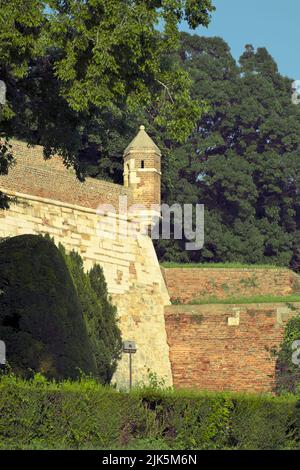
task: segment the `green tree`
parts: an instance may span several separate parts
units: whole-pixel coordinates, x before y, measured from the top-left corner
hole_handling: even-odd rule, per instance
[[[88,273],[91,286],[96,295],[98,308],[102,310],[103,326],[99,324],[98,335],[101,340],[99,343],[99,363],[98,368],[99,372],[106,382],[110,382],[111,378],[117,367],[117,361],[120,357],[122,349],[121,334],[117,322],[117,309],[111,302],[108,295],[106,282],[102,268],[96,264]]]
[[[210,103],[210,108],[198,121],[197,128],[183,145],[173,144],[171,159],[164,161],[163,178],[163,198],[166,202],[205,203],[205,245],[203,250],[196,252],[183,252],[181,243],[167,242],[159,243],[157,249],[161,258],[168,260],[173,258],[184,261],[238,261],[250,263],[271,263],[289,265],[299,270],[299,242],[300,201],[299,197],[300,143],[300,107],[291,103],[291,80],[280,75],[275,62],[264,48],[256,50],[251,46],[247,46],[238,66],[232,57],[228,45],[220,38],[205,38],[183,34],[180,54],[182,65],[193,79],[192,98],[205,100]]]
[[[134,2],[127,0],[51,0],[47,1],[35,0],[10,1],[0,0],[1,27],[0,32],[0,78],[7,84],[7,100],[0,124],[3,138],[11,136],[24,137],[29,143],[38,143],[45,146],[45,155],[49,156],[55,152],[62,154],[67,163],[74,164],[80,174],[77,162],[80,153],[89,154],[88,150],[97,144],[99,153],[105,153],[106,138],[93,140],[93,128],[97,133],[109,129],[109,116],[120,116],[124,108],[134,112],[141,107],[156,125],[165,128],[167,133],[179,140],[186,139],[204,105],[190,98],[191,82],[188,75],[180,66],[179,61],[169,61],[164,58],[179,45],[178,23],[184,18],[193,29],[200,24],[207,26],[213,9],[211,0],[154,0],[141,0]],[[158,24],[163,25],[161,32],[158,28]]]
[[[10,165],[13,160],[8,141],[9,135],[7,125],[14,114],[13,106],[12,102],[18,99],[20,92],[17,86],[17,80],[25,76],[28,71],[29,62],[35,53],[36,41],[41,27],[43,23],[43,16],[44,2],[37,0],[0,0],[0,80],[4,83],[7,90],[7,101],[6,99],[6,93],[4,103],[0,103],[0,174],[6,174]],[[7,206],[8,199],[4,195],[0,193],[0,209]]]

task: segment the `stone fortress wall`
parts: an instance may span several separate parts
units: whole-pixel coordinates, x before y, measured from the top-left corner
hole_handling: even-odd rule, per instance
[[[300,313],[300,303],[256,304],[222,304],[187,305],[196,300],[223,300],[227,298],[260,295],[282,296],[300,292],[300,277],[286,269],[238,269],[160,268],[151,239],[141,233],[138,237],[126,236],[124,228],[129,220],[142,220],[141,225],[150,225],[154,214],[151,204],[160,204],[160,152],[143,127],[124,153],[124,186],[89,178],[80,183],[72,169],[67,170],[58,156],[44,161],[41,147],[29,147],[24,143],[14,141],[13,148],[17,162],[7,175],[0,175],[0,190],[11,197],[9,210],[0,211],[0,239],[25,234],[50,234],[58,245],[60,241],[68,251],[75,250],[81,254],[86,270],[98,262],[103,268],[109,292],[117,308],[123,340],[135,340],[138,350],[133,359],[133,383],[147,383],[150,371],[165,380],[166,385],[197,388],[216,391],[227,390],[258,392],[273,391],[276,381],[276,359],[271,351],[278,348],[283,337],[284,327],[289,318]],[[99,203],[119,208],[119,196],[126,196],[128,205],[143,203],[147,212],[133,216],[108,209],[103,213],[98,211]],[[123,356],[113,380],[121,387],[128,386],[128,355]],[[119,236],[115,236],[115,227],[119,228]],[[169,298],[177,304],[172,306]]]
[[[129,204],[134,202],[133,189],[89,178],[82,182],[77,179],[74,171],[66,169],[59,156],[48,160],[43,159],[41,147],[28,147],[25,143],[15,142],[13,146],[16,163],[7,175],[0,175],[0,190],[6,193],[11,199],[9,210],[0,211],[0,239],[25,234],[50,234],[58,245],[60,241],[68,251],[75,250],[82,256],[86,270],[98,262],[103,268],[109,292],[113,301],[118,308],[119,322],[123,338],[136,342],[138,350],[133,359],[133,382],[147,382],[150,371],[163,378],[168,385],[172,385],[172,378],[164,317],[164,306],[169,304],[169,298],[151,239],[147,236],[129,237],[122,231],[127,220],[126,216],[108,211],[101,215],[97,211],[98,204],[109,204],[118,208],[119,196],[127,195]],[[120,387],[128,385],[128,355],[124,355],[120,362],[114,379]],[[116,225],[122,232],[116,237],[112,230]],[[98,233],[100,223],[102,234]]]
[[[127,188],[110,182],[87,177],[83,183],[76,176],[73,168],[66,168],[61,157],[55,156],[49,159],[43,159],[43,147],[39,146],[29,147],[26,143],[18,141],[13,141],[12,146],[12,150],[17,162],[10,169],[8,175],[0,175],[0,186],[4,192],[10,191],[43,198],[48,200],[59,201],[64,204],[68,204],[76,206],[84,207],[88,209],[96,209],[101,204],[108,204],[118,207],[119,201],[119,196],[127,196],[129,204],[133,204],[133,192],[131,188]]]

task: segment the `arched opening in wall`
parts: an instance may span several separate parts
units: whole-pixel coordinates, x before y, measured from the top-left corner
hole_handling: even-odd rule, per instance
[[[142,169],[145,168],[144,160],[141,160],[141,167]]]

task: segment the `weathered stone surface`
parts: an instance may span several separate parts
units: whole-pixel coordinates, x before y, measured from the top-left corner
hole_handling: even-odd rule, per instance
[[[68,251],[74,249],[80,253],[88,270],[95,263],[99,263],[103,267],[109,292],[118,308],[121,329],[123,338],[136,341],[138,350],[133,359],[133,374],[134,382],[147,382],[149,370],[165,380],[168,385],[172,385],[172,380],[164,318],[164,306],[169,303],[169,298],[152,243],[150,237],[142,236],[137,239],[131,238],[124,238],[120,240],[111,239],[112,234],[107,231],[107,237],[97,235],[97,228],[103,217],[98,215],[94,210],[68,205],[61,203],[9,192],[11,196],[16,197],[16,201],[10,204],[10,210],[0,212],[0,238],[4,238],[24,234],[50,234],[58,245],[60,241]],[[128,385],[128,357],[124,356],[120,363],[114,379],[120,387]],[[110,217],[106,216],[106,220],[109,226]]]
[[[164,306],[169,304],[169,298],[154,249],[150,237],[140,235],[134,236],[127,233],[127,223],[133,216],[119,210],[120,196],[127,196],[127,206],[136,203],[150,204],[160,198],[160,173],[155,169],[153,179],[148,180],[148,163],[154,160],[160,169],[160,151],[142,128],[133,144],[135,156],[130,165],[139,165],[136,172],[145,171],[147,192],[139,193],[135,187],[125,187],[104,181],[88,178],[84,182],[80,182],[72,169],[67,170],[59,156],[47,160],[43,159],[42,146],[29,147],[23,142],[13,142],[13,151],[17,161],[7,175],[0,175],[0,190],[15,198],[8,211],[0,211],[0,239],[23,234],[50,234],[58,245],[60,241],[68,251],[75,250],[81,254],[86,269],[90,269],[94,263],[98,263],[103,267],[109,293],[117,307],[123,339],[135,340],[138,349],[133,359],[133,375],[134,383],[148,382],[149,370],[164,379],[167,385],[172,385],[172,379],[164,319]],[[119,386],[128,386],[128,355],[121,360],[114,379]],[[108,205],[107,210],[100,212],[99,205]],[[144,161],[146,168],[140,169],[140,160]],[[139,148],[141,143],[147,147]]]

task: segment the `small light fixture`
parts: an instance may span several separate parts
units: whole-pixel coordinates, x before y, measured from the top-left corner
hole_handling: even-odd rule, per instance
[[[123,352],[129,354],[129,387],[130,391],[132,387],[132,354],[136,353],[137,351],[136,345],[134,341],[128,341],[128,340],[123,342]]]

